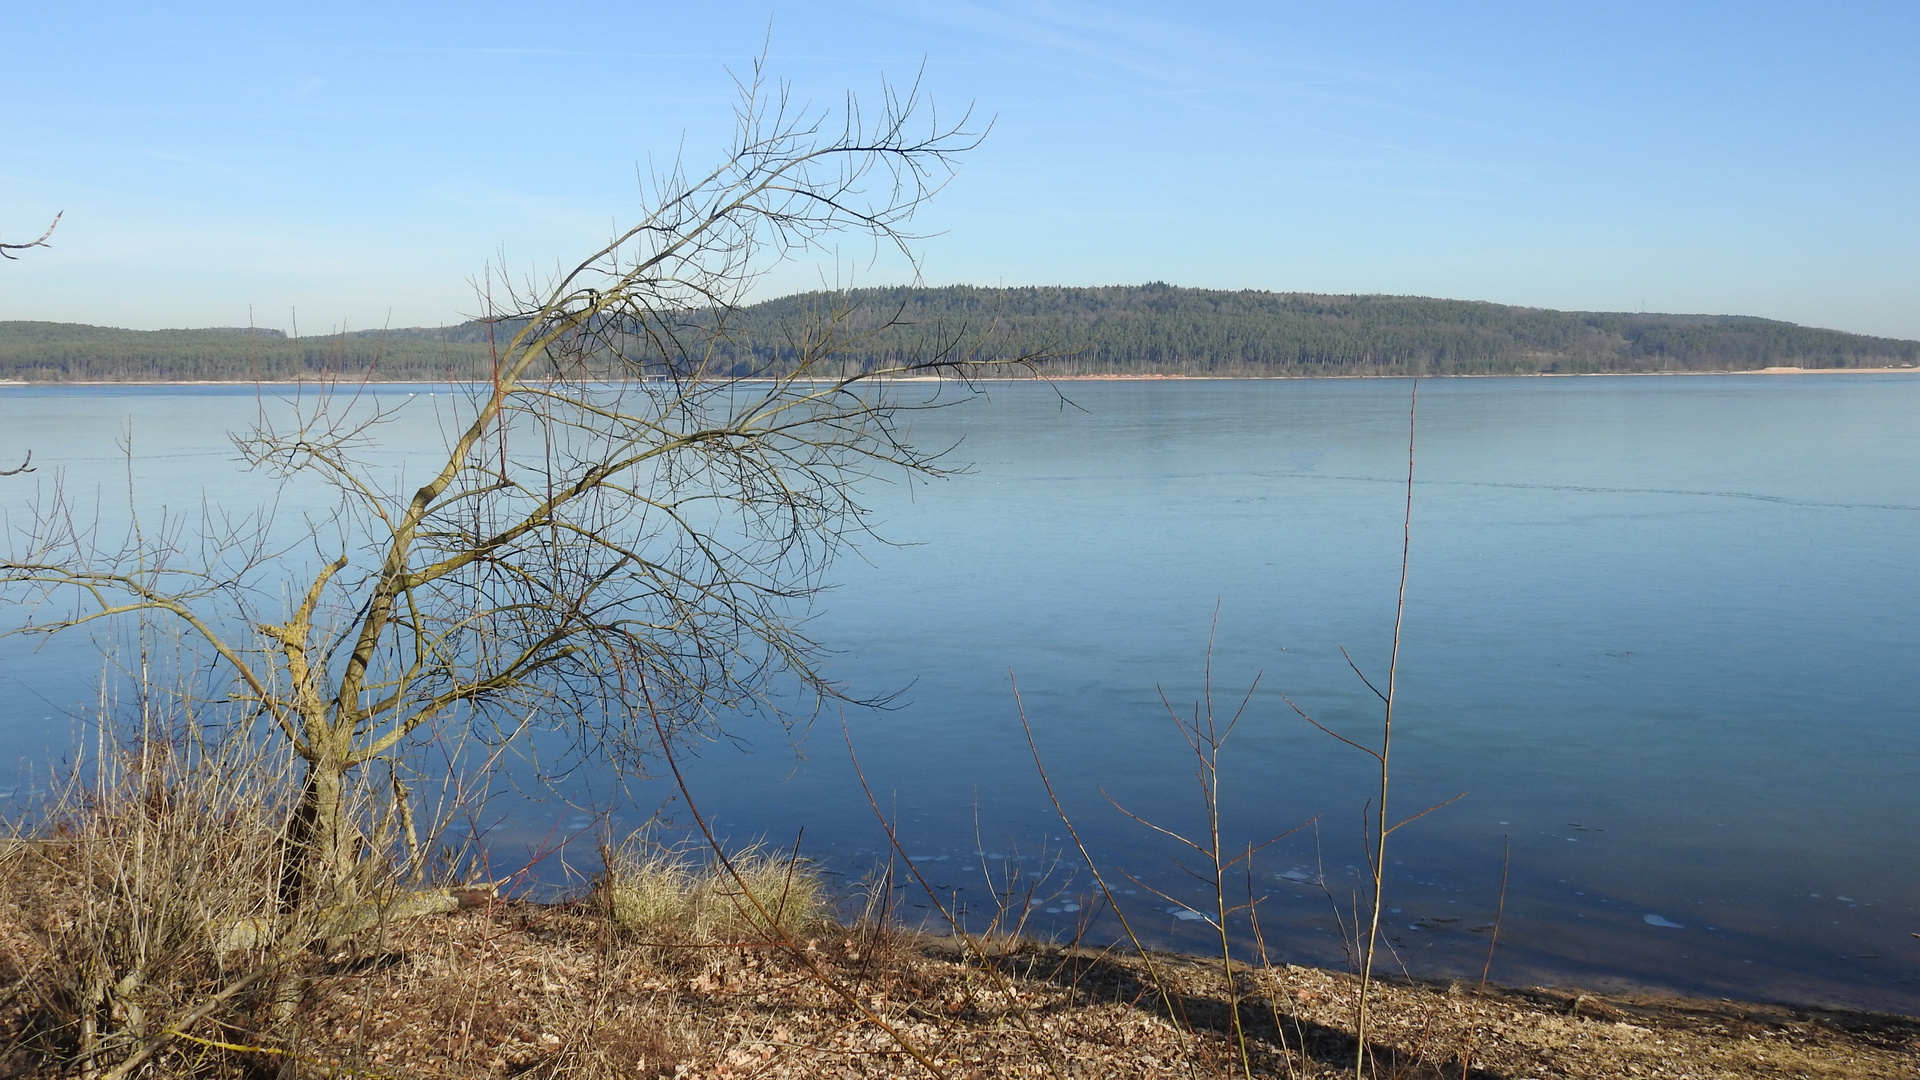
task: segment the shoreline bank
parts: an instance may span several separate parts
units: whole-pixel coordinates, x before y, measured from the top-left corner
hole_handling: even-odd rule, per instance
[[[387,927],[338,957],[308,956],[298,962],[306,987],[291,1036],[252,1030],[241,1017],[186,1028],[152,1064],[166,1075],[239,1076],[298,1061],[325,1074],[488,1078],[530,1075],[756,1078],[903,1077],[998,1078],[1085,1075],[1167,1078],[1250,1077],[1327,1080],[1355,1075],[1357,977],[1291,964],[1237,968],[1230,986],[1215,959],[1001,939],[975,949],[956,939],[874,927],[822,927],[786,944],[751,940],[690,949],[613,927],[591,897],[553,906],[490,898]],[[1365,1049],[1374,1075],[1579,1080],[1631,1076],[1648,1080],[1905,1080],[1920,1073],[1920,1019],[1896,1015],[1703,999],[1376,977]],[[42,1074],[31,1044],[32,1002],[17,995],[0,1006],[0,1071]],[[27,967],[49,959],[19,934],[23,909],[0,902],[0,931]],[[1246,1054],[1234,1043],[1236,1003]]]

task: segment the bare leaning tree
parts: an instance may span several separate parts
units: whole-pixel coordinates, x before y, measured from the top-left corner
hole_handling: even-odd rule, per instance
[[[873,473],[939,474],[941,452],[914,445],[904,424],[913,410],[942,404],[938,391],[896,379],[925,375],[968,377],[978,364],[1032,360],[982,351],[979,335],[929,328],[924,351],[893,366],[851,369],[840,353],[890,318],[833,307],[767,341],[745,333],[737,316],[749,289],[773,264],[850,239],[907,250],[909,221],[980,138],[966,123],[944,123],[916,91],[884,90],[878,109],[808,110],[756,72],[741,88],[735,142],[715,169],[696,175],[677,168],[653,181],[641,220],[538,290],[521,286],[490,311],[501,340],[492,375],[461,408],[443,447],[403,482],[379,452],[388,425],[446,422],[374,400],[337,389],[235,438],[246,462],[286,483],[325,484],[337,509],[313,526],[306,558],[273,557],[261,531],[220,539],[161,526],[108,545],[50,506],[15,536],[0,579],[33,605],[28,632],[61,632],[109,618],[171,621],[201,643],[233,701],[291,746],[305,770],[286,840],[285,905],[307,909],[350,901],[364,890],[368,827],[350,792],[357,779],[427,735],[469,725],[505,735],[542,724],[572,732],[582,750],[632,759],[658,740],[712,731],[745,709],[777,707],[790,693],[832,694],[795,606],[818,590],[831,560],[868,527],[858,488]],[[289,580],[286,565],[315,567]]]

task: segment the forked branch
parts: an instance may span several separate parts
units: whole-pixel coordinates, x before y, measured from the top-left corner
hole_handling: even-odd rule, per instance
[[[26,243],[0,243],[0,258],[15,260],[19,257],[11,252],[35,248],[50,247],[49,240],[65,212],[60,210],[55,216],[42,234],[34,240]]]

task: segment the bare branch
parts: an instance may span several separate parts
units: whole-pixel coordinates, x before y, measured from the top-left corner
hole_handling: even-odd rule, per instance
[[[45,231],[35,240],[25,243],[0,243],[0,258],[11,260],[17,260],[18,256],[11,254],[12,251],[23,250],[40,247],[50,247],[48,241],[65,212],[60,210],[54,217]]]

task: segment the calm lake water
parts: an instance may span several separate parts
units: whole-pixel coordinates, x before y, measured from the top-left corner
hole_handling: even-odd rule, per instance
[[[1402,817],[1465,791],[1466,797],[1396,832],[1388,848],[1392,942],[1414,974],[1479,976],[1501,893],[1503,843],[1511,854],[1495,980],[1668,990],[1920,1012],[1920,563],[1920,375],[1446,379],[1421,383],[1412,542],[1390,814]],[[1089,878],[1044,797],[1018,721],[1014,677],[1060,797],[1141,925],[1160,944],[1198,946],[1203,925],[1168,911],[1204,901],[1173,844],[1115,810],[1105,796],[1170,829],[1201,827],[1192,761],[1160,698],[1188,712],[1202,693],[1210,638],[1216,706],[1229,713],[1260,679],[1223,758],[1223,806],[1230,848],[1312,822],[1257,857],[1251,879],[1275,959],[1340,964],[1336,908],[1351,904],[1372,782],[1366,757],[1305,725],[1280,696],[1362,742],[1378,735],[1379,705],[1340,654],[1384,678],[1399,570],[1409,383],[1386,380],[1065,384],[1069,405],[1044,386],[992,386],[985,397],[916,421],[922,442],[958,441],[972,474],[919,487],[876,485],[869,493],[889,541],[841,563],[812,623],[836,677],[863,694],[904,690],[890,711],[848,710],[845,722],[869,781],[933,884],[979,906],[989,890],[981,868],[1041,879],[1032,925],[1066,934],[1089,912]],[[252,420],[251,388],[0,388],[0,457],[31,445],[39,473],[0,482],[10,514],[62,471],[70,488],[124,504],[127,468],[111,441],[131,428],[137,498],[150,506],[257,502],[259,481],[237,474],[222,432]],[[856,878],[882,856],[882,836],[851,771],[838,713],[821,717],[796,751],[782,733],[748,724],[692,764],[695,795],[729,837],[801,845],[832,871]],[[71,746],[101,661],[78,637],[40,649],[0,641],[0,742],[21,793]],[[509,799],[492,835],[498,860],[592,820],[562,803]],[[668,790],[641,784],[626,803],[651,809]]]

